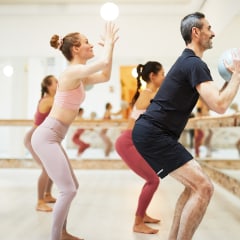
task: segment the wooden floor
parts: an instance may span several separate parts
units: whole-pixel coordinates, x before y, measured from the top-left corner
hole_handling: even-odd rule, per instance
[[[148,213],[154,217],[161,218],[161,224],[154,226],[160,230],[157,235],[149,235],[137,234],[132,232],[132,226],[138,195],[143,183],[142,179],[139,178],[129,170],[75,170],[80,186],[78,193],[71,206],[68,223],[70,232],[82,237],[86,240],[167,240],[168,233],[172,218],[175,202],[178,195],[182,189],[182,186],[170,177],[163,180],[149,208]],[[49,236],[51,225],[52,213],[35,212],[36,194],[36,184],[39,172],[39,169],[0,169],[0,240],[49,240]],[[193,239],[196,240],[240,240],[240,200],[219,186],[215,184],[215,192],[206,214],[200,226]],[[54,195],[57,196],[57,190],[54,186]]]

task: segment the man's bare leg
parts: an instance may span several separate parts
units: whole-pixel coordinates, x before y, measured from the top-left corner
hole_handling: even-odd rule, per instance
[[[177,239],[178,229],[179,231],[180,220],[182,213],[184,207],[190,196],[190,190],[189,188],[185,188],[185,189],[180,196],[176,204],[174,215],[174,216],[173,220],[169,237],[169,239],[173,240]]]
[[[195,160],[191,160],[181,167],[171,173],[171,176],[182,183],[188,190],[185,189],[184,191],[189,191],[190,189],[189,197],[185,199],[185,205],[184,202],[184,195],[187,193],[183,193],[182,201],[180,197],[180,203],[178,202],[176,206],[176,217],[174,217],[171,232],[170,230],[169,240],[191,240],[205,213],[210,200],[213,193],[213,186],[208,176],[204,174],[199,164]]]

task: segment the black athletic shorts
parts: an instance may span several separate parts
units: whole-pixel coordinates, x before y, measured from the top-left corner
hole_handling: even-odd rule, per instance
[[[164,178],[166,176],[171,172],[175,170],[189,161],[193,159],[193,157],[188,150],[179,143],[178,140],[163,131],[158,127],[154,125],[149,121],[145,119],[140,117],[136,122],[132,133],[132,137],[134,144],[136,148],[143,157],[149,164],[157,174],[160,178]]]

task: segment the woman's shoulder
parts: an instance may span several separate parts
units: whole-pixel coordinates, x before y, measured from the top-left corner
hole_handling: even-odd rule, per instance
[[[144,101],[148,100],[147,101],[153,97],[153,95],[155,95],[153,92],[148,90],[149,89],[145,89],[141,91],[139,97],[138,98],[138,102]]]
[[[44,97],[39,101],[38,108],[44,109],[49,108],[51,108],[53,104],[54,98],[53,96],[46,96]]]
[[[142,91],[139,96],[134,106],[137,108],[135,109],[146,109],[150,103],[150,101],[152,98],[152,97],[151,93],[146,91]]]
[[[62,75],[58,82],[58,86],[57,90],[60,91],[64,91],[73,90],[78,88],[83,84],[84,86],[84,79],[81,79],[77,77],[73,77],[66,75]]]

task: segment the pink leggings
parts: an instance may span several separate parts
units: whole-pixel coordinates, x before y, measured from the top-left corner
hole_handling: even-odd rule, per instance
[[[136,216],[144,217],[146,213],[146,210],[159,184],[159,178],[154,171],[143,158],[140,154],[136,149],[133,143],[132,138],[132,130],[125,130],[118,138],[115,143],[115,148],[118,153],[126,164],[138,175],[144,179],[146,180],[146,182],[143,187],[140,195],[138,201],[138,206],[136,212]]]
[[[71,202],[76,194],[78,187],[78,183],[73,171],[66,153],[61,145],[61,142],[65,136],[69,127],[70,126],[65,125],[59,121],[51,117],[47,117],[43,123],[35,130],[32,136],[31,143],[32,141],[32,146],[35,152],[41,160],[49,176],[57,186],[59,190],[59,195],[55,204],[53,212],[53,222],[51,240],[60,240],[63,228],[66,227],[66,222]]]
[[[51,193],[52,183],[52,181],[47,174],[46,170],[45,170],[41,161],[34,151],[31,144],[31,139],[32,135],[36,129],[38,127],[34,126],[26,133],[24,140],[24,144],[31,154],[34,160],[41,166],[42,170],[38,180],[38,200],[43,200],[44,198],[44,193]]]

